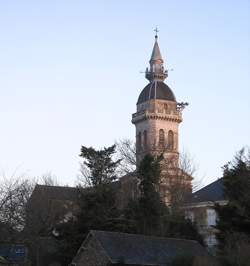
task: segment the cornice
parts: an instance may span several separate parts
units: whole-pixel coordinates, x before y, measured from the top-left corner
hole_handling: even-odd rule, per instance
[[[218,205],[223,206],[227,204],[229,202],[226,200],[220,200],[216,201],[206,201],[202,202],[190,203],[186,203],[184,207],[182,208],[187,209],[193,208],[210,207],[214,207],[215,204],[220,204]]]
[[[173,114],[169,114],[153,113],[146,111],[142,112],[138,112],[133,114],[132,117],[132,123],[134,123],[134,124],[141,121],[150,119],[155,120],[161,120],[175,122],[180,123],[182,122],[182,118],[180,114],[181,113]]]

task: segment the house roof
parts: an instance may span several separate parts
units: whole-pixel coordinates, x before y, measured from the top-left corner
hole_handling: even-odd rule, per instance
[[[194,193],[193,194],[190,202],[193,203],[205,202],[212,201],[212,202],[224,200],[226,199],[224,194],[223,183],[222,177],[214,182],[206,186]]]
[[[36,185],[34,190],[32,194],[32,196],[37,195],[42,195],[49,199],[64,200],[71,200],[73,201],[77,199],[79,190],[77,187],[56,186],[43,185]]]
[[[95,238],[100,243],[107,255],[110,259],[113,264],[117,263],[121,262],[121,261],[127,265],[168,265],[176,256],[181,255],[187,254],[188,255],[203,256],[207,257],[209,255],[206,251],[197,241],[180,239],[166,238],[134,234],[121,233],[117,232],[97,231],[91,231],[89,235]]]
[[[92,188],[90,187],[91,188],[86,187],[86,188],[75,187],[63,186],[45,185],[41,185],[37,184],[34,189],[32,193],[32,196],[37,195],[41,196],[39,195],[45,196],[49,199],[62,200],[72,200],[72,201],[76,200],[79,196],[79,191],[89,191],[87,190]],[[111,184],[115,190],[119,188],[121,184],[120,180],[118,180],[111,183]],[[128,175],[124,176],[125,177]]]
[[[80,191],[82,192],[89,191],[87,190],[92,188],[66,187],[68,186],[59,186],[41,185],[37,184],[34,189],[30,198],[29,202],[32,203],[34,199],[40,199],[38,200],[44,199],[49,200],[64,201],[68,201],[77,202],[80,196]],[[118,189],[121,185],[120,180],[112,183],[112,185],[114,189]]]

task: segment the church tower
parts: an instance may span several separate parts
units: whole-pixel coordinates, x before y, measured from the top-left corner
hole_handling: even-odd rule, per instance
[[[137,112],[132,115],[132,122],[136,128],[136,143],[137,165],[147,153],[155,155],[163,154],[164,159],[163,162],[163,172],[165,171],[172,172],[172,175],[176,175],[176,171],[173,169],[179,169],[178,131],[179,125],[182,121],[182,111],[187,104],[185,103],[178,103],[173,92],[164,81],[168,76],[168,72],[164,67],[164,62],[160,50],[158,42],[157,29],[156,31],[155,40],[151,57],[149,63],[150,67],[146,69],[145,76],[149,81],[149,82],[140,94],[137,103]]]

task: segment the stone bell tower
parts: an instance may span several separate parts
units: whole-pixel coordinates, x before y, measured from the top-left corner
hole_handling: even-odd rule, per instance
[[[163,172],[165,171],[172,172],[173,176],[177,172],[173,169],[179,169],[178,132],[179,125],[182,121],[182,111],[187,104],[185,103],[178,103],[172,90],[163,82],[168,76],[168,71],[164,69],[164,64],[159,47],[158,42],[157,30],[156,29],[155,41],[151,57],[149,62],[150,66],[146,69],[145,76],[149,81],[149,82],[140,94],[137,103],[137,112],[132,115],[132,122],[136,128],[136,144],[137,164],[148,153],[155,155],[163,154],[164,159],[163,162]]]

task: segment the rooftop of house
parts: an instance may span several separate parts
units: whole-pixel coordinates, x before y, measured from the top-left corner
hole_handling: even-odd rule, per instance
[[[191,197],[190,203],[208,202],[211,201],[213,202],[225,200],[225,198],[223,186],[223,182],[222,178],[221,178],[206,186],[192,194],[192,199]]]
[[[55,186],[43,185],[36,185],[31,197],[41,198],[41,196],[45,197],[48,199],[52,199],[66,201],[76,201],[79,196],[79,188],[77,187]],[[223,181],[221,178],[193,193],[188,203],[192,203],[211,202],[221,201],[226,200],[224,193],[223,185]],[[126,181],[126,175],[120,180],[113,183],[114,188],[119,189],[122,183]]]
[[[78,196],[79,188],[77,187],[58,186],[43,185],[36,185],[32,194],[32,196],[37,195],[42,195],[47,196],[45,197],[49,199],[64,200],[72,200],[72,201],[76,200]]]
[[[122,261],[126,265],[169,265],[176,256],[191,255],[204,257],[208,257],[208,253],[197,241],[191,240],[158,237],[134,234],[130,234],[117,232],[99,231],[92,230],[89,234],[85,241],[83,242],[82,246],[89,242],[89,238],[95,238],[101,245],[113,265]],[[77,262],[77,257],[80,256],[79,252],[74,261]]]
[[[88,190],[87,186],[86,188],[77,187],[61,186],[47,185],[43,185],[37,184],[34,189],[32,193],[32,197],[40,197],[42,196],[47,198],[48,199],[52,199],[65,201],[67,200],[71,201],[75,201],[78,199],[80,190],[81,191],[86,191]],[[121,183],[127,176],[125,174],[125,176],[120,179],[120,180],[113,182],[112,181],[112,185],[115,189],[120,187]]]

